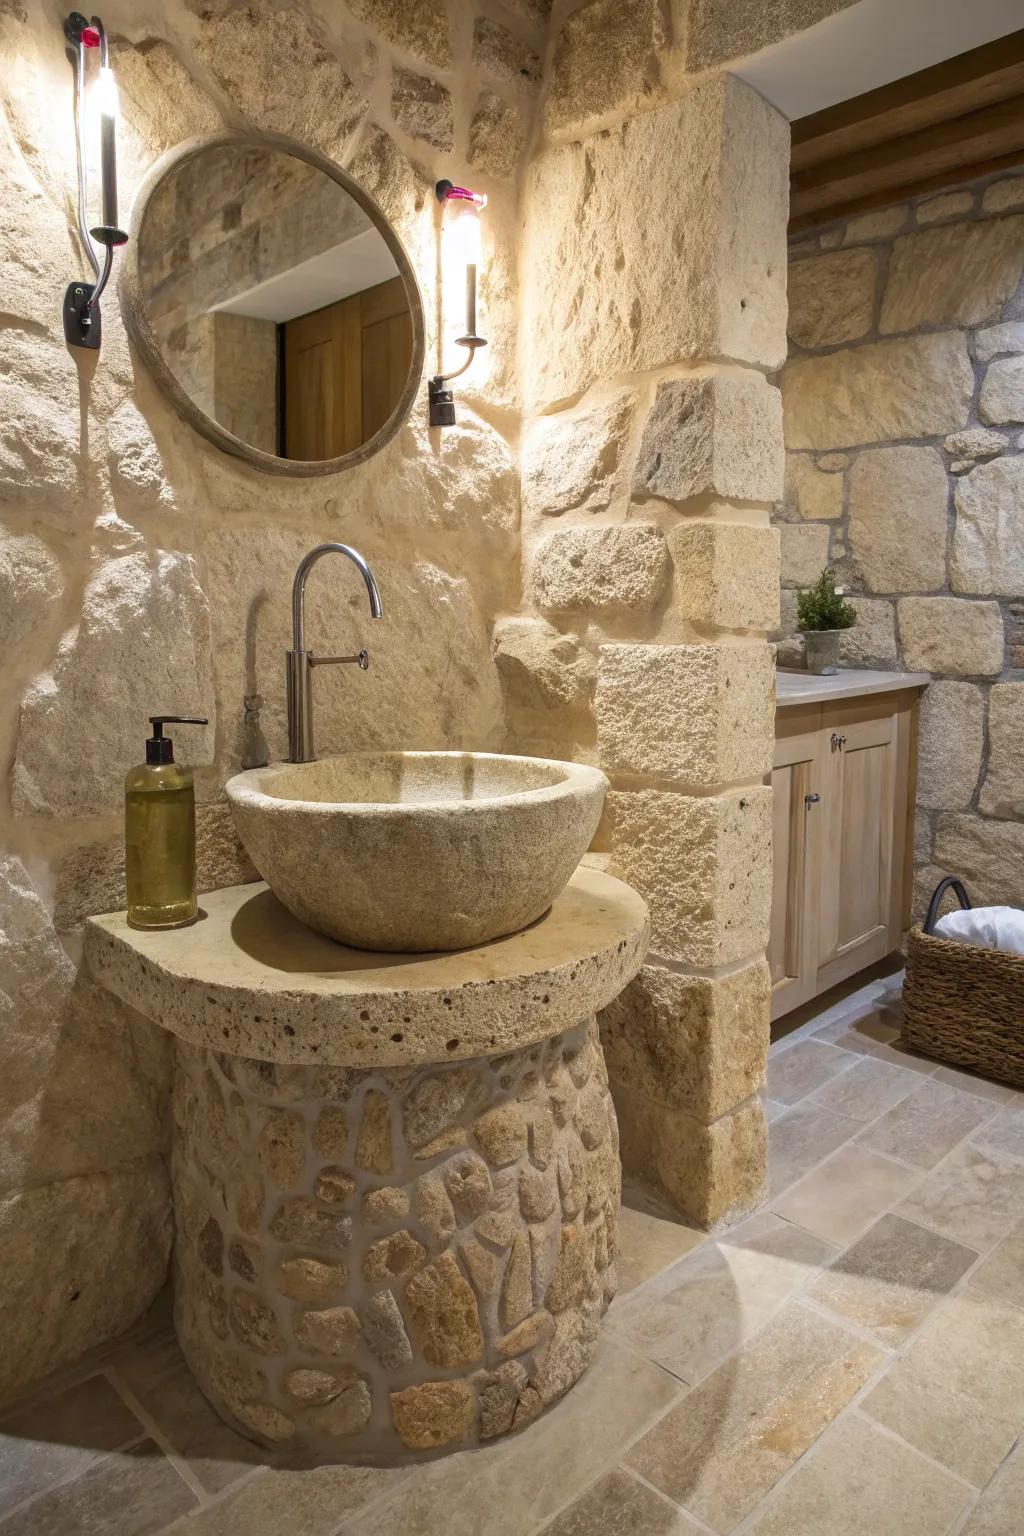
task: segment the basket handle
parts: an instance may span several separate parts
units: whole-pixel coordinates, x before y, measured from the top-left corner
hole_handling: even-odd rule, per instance
[[[940,881],[933,894],[930,901],[923,929],[925,934],[931,934],[937,918],[939,906],[946,891],[951,888],[956,896],[962,910],[971,910],[971,904],[963,884],[960,879],[954,876],[946,876]]]

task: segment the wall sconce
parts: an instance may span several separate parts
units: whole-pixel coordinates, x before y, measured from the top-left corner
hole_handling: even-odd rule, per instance
[[[94,15],[89,23],[81,13],[71,12],[63,25],[74,63],[74,110],[78,176],[78,233],[94,275],[94,282],[72,281],[65,292],[63,312],[65,340],[71,346],[98,350],[101,339],[100,299],[110,276],[115,248],[126,244],[128,236],[118,225],[116,150],[117,88],[110,66],[106,33],[101,19]],[[99,49],[99,70],[92,94],[98,111],[100,130],[100,159],[102,190],[102,223],[89,230],[87,217],[88,165],[86,146],[86,125],[82,122],[85,100],[87,51]],[[105,248],[101,267],[93,241]]]
[[[466,305],[465,333],[456,339],[456,344],[468,349],[465,364],[451,373],[434,375],[428,382],[429,422],[430,426],[446,426],[455,424],[454,394],[446,386],[469,368],[478,349],[488,342],[477,334],[477,276],[480,259],[480,213],[487,203],[486,196],[452,184],[448,179],[436,183],[435,193],[444,210],[444,218],[442,275],[446,281],[450,271],[465,267]]]

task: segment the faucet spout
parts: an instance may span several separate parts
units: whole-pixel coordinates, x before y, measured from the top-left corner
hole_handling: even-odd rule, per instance
[[[312,701],[312,670],[315,665],[354,662],[364,671],[369,665],[368,653],[362,649],[357,655],[341,657],[315,657],[307,651],[305,642],[304,603],[306,581],[314,565],[326,554],[337,553],[347,557],[360,572],[367,590],[371,617],[377,620],[383,616],[383,604],[375,578],[367,562],[357,550],[342,543],[329,542],[317,546],[304,557],[297,568],[292,587],[292,648],[286,654],[286,674],[289,751],[288,760],[292,762],[308,762],[315,759]]]

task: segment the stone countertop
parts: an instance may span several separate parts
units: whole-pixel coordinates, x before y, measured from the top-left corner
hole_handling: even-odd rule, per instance
[[[357,951],[322,937],[291,916],[263,883],[231,887],[203,895],[199,922],[184,929],[146,931],[129,928],[125,912],[90,918],[85,925],[85,956],[95,980],[129,1005],[187,1041],[229,1054],[284,1063],[371,1067],[469,1059],[518,1049],[577,1025],[608,1004],[638,972],[646,952],[650,929],[645,902],[630,886],[598,870],[581,866],[544,917],[523,931],[471,949],[423,956]]]
[[[844,669],[832,676],[819,676],[802,671],[778,671],[776,678],[776,707],[783,708],[925,687],[931,680],[930,674],[921,672],[896,672],[855,669]]]

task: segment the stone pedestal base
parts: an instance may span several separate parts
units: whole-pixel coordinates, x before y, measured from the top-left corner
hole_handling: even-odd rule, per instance
[[[602,1315],[615,1291],[616,1217],[620,1193],[617,1128],[595,1023],[587,1023],[509,1054],[435,1066],[373,1068],[277,1064],[232,1056],[177,1040],[173,1179],[178,1231],[175,1256],[177,1330],[188,1362],[211,1403],[242,1433],[268,1446],[304,1446],[332,1459],[394,1464],[488,1441],[528,1424],[571,1387],[588,1363]]]

